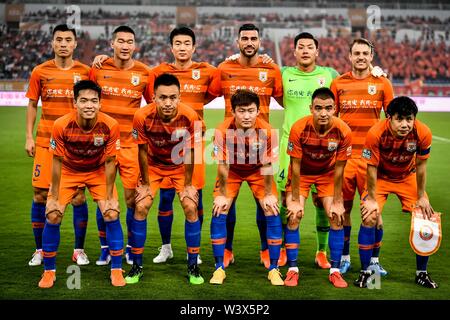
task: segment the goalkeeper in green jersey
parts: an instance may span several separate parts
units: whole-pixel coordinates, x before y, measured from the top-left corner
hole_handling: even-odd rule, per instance
[[[288,228],[290,227],[285,214],[286,207],[285,196],[285,189],[288,173],[290,158],[286,151],[287,149],[290,130],[294,123],[301,118],[310,114],[311,97],[313,92],[320,87],[325,87],[329,88],[333,79],[339,75],[337,71],[332,68],[315,65],[319,53],[318,48],[318,41],[309,33],[304,32],[297,35],[294,40],[294,55],[296,59],[296,66],[286,67],[282,67],[283,93],[283,105],[285,110],[280,146],[279,168],[276,180],[279,190],[282,195],[281,213],[284,225]],[[326,249],[328,245],[328,238],[329,224],[327,216],[323,207],[318,201],[317,194],[313,187],[313,201],[316,207],[317,250],[316,254],[315,263],[321,268],[330,268],[326,253]],[[298,248],[286,248],[289,270],[298,274],[297,261]]]

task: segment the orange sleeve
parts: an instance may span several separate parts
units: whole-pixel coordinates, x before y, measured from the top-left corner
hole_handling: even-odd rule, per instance
[[[275,72],[275,87],[274,85],[272,96],[275,97],[279,97],[283,96],[283,92],[282,79],[281,72],[278,66],[276,64],[274,68]]]
[[[393,87],[391,83],[388,79],[384,78],[384,94],[383,105],[383,109],[386,115],[387,109],[387,107],[389,104],[394,98],[394,92]]]
[[[40,74],[38,69],[34,67],[34,70],[33,70],[30,78],[28,90],[26,94],[26,97],[32,100],[37,101],[38,101],[41,94]]]
[[[432,140],[432,133],[430,129],[425,125],[419,122],[418,124],[417,122],[417,127],[419,139],[418,143],[417,158],[422,159],[428,159],[430,155]]]
[[[350,128],[344,123],[340,123],[340,129],[342,133],[343,137],[343,139],[340,143],[337,151],[336,158],[337,161],[345,161],[351,158],[352,150],[352,137]]]
[[[302,147],[300,138],[304,127],[303,123],[299,122],[296,122],[291,129],[289,137],[288,146],[288,147],[286,151],[289,156],[294,157],[300,159],[302,158]]]
[[[147,84],[144,94],[144,98],[146,99],[147,103],[151,103],[152,100],[154,95],[154,88],[153,90],[155,80],[158,75],[157,70],[158,67],[155,67],[149,71],[148,81]]]
[[[217,68],[214,72],[212,76],[212,79],[208,87],[208,92],[211,96],[218,97],[224,95],[222,94],[221,79],[221,72],[220,68]]]
[[[108,156],[116,156],[120,147],[120,131],[118,122],[114,121],[111,125],[110,132],[110,138],[106,146],[105,151],[105,155]]]
[[[335,103],[336,109],[335,116],[338,116],[340,111],[339,100],[339,98],[337,92],[337,88],[336,84],[337,78],[335,78],[332,82],[330,86],[330,90],[333,92],[335,99]]]
[[[54,122],[54,123],[52,131],[52,135],[50,141],[50,149],[48,150],[52,151],[54,156],[63,157],[65,153],[64,139],[63,136],[63,125],[60,120],[59,122],[58,120]]]
[[[370,129],[366,137],[365,145],[362,152],[362,158],[364,158],[368,164],[378,167],[380,159],[379,140],[380,136],[378,126],[375,126]]]
[[[93,81],[93,82],[97,83],[97,77],[96,72],[97,68],[93,67],[92,67],[89,72],[89,80]]]
[[[134,115],[133,122],[133,128],[132,133],[133,141],[137,144],[146,144],[148,143],[147,138],[145,134],[144,128],[145,118],[145,112],[146,108],[150,108],[148,106],[138,110]]]

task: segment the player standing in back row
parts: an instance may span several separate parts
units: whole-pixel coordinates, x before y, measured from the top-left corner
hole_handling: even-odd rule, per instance
[[[338,77],[332,82],[331,87],[336,99],[336,114],[349,125],[352,131],[352,157],[347,163],[344,174],[344,182],[343,186],[344,204],[346,210],[344,224],[344,233],[345,239],[341,265],[341,273],[345,274],[350,268],[350,258],[349,249],[350,245],[351,223],[350,213],[352,209],[354,196],[357,188],[360,195],[364,191],[367,163],[360,157],[367,133],[371,127],[379,121],[381,110],[386,111],[386,107],[393,98],[393,88],[391,82],[385,77],[376,77],[371,74],[370,69],[374,54],[374,47],[367,39],[359,38],[351,42],[349,57],[353,70]],[[371,268],[376,269],[383,276],[387,274],[380,264],[378,259],[383,233],[382,219],[380,215],[375,232],[376,241],[371,262]]]
[[[48,149],[51,132],[54,121],[58,118],[74,110],[73,101],[73,85],[79,81],[88,79],[89,73],[89,67],[73,59],[74,51],[77,45],[75,29],[70,29],[66,24],[56,26],[53,30],[52,47],[55,55],[54,59],[44,62],[33,69],[26,95],[29,100],[26,119],[26,140],[25,149],[28,155],[34,158],[32,182],[34,194],[31,212],[31,217],[36,246],[36,250],[29,262],[29,266],[36,266],[41,264],[43,259],[42,252],[42,236],[45,220],[45,205],[51,181],[52,155]],[[79,189],[72,200],[73,210],[73,221],[75,233],[75,246],[72,258],[79,265],[86,265],[90,263],[84,251],[84,246],[88,217],[88,209],[83,189]],[[42,106],[42,113],[37,127],[36,143],[33,138],[33,128],[36,120],[38,99],[41,98]]]
[[[128,243],[126,247],[126,259],[128,264],[132,264],[131,251],[132,243],[130,226],[135,206],[135,190],[137,186],[139,174],[138,155],[138,148],[133,142],[131,134],[134,113],[140,108],[143,96],[148,103],[151,99],[144,95],[148,81],[149,73],[149,67],[142,63],[133,59],[132,57],[136,47],[134,30],[127,26],[119,26],[114,30],[111,45],[115,55],[103,62],[101,68],[92,68],[90,78],[102,88],[102,111],[117,120],[120,125],[121,137],[121,148],[117,156],[117,165],[124,189],[124,194],[127,207],[127,213],[126,217],[128,233]],[[102,250],[96,265],[103,265],[108,264],[110,260],[105,234],[106,228],[100,210],[97,208],[97,223],[99,231],[99,236]]]
[[[265,64],[262,60],[258,53],[261,44],[259,28],[252,24],[244,24],[239,29],[237,43],[240,53],[238,60],[230,60],[222,62],[218,67],[208,91],[213,96],[219,96],[223,95],[225,100],[225,118],[232,117],[231,96],[239,89],[246,89],[258,94],[260,101],[260,112],[258,117],[269,123],[269,108],[271,97],[275,98],[279,104],[283,103],[283,92],[280,68],[275,63]],[[269,254],[266,235],[266,218],[263,210],[257,201],[257,211],[256,218],[261,241],[261,250],[260,254],[261,262],[265,261],[267,266],[270,264],[269,260]],[[232,250],[232,246],[236,216],[233,203],[227,216],[227,239],[224,258],[224,266],[227,267],[230,263],[234,262],[234,255]],[[284,261],[279,263],[280,267],[285,264],[285,251],[281,251],[281,256]]]

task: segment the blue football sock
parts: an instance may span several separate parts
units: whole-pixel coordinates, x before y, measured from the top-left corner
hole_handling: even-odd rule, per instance
[[[60,241],[60,228],[61,224],[52,224],[46,221],[42,237],[44,268],[44,270],[56,270],[56,256],[58,249]]]
[[[375,230],[375,241],[372,253],[372,257],[379,257],[382,242],[383,234],[383,228],[381,225],[381,228],[376,227]]]
[[[233,245],[234,233],[236,221],[236,206],[235,201],[233,201],[228,212],[226,222],[227,236],[225,248],[231,251],[233,250]]]
[[[45,222],[46,222],[45,211],[46,206],[45,203],[38,203],[33,201],[32,203],[31,210],[31,219],[33,232],[36,246],[36,249],[42,249],[42,236],[44,228]]]
[[[96,218],[98,231],[101,247],[107,247],[106,234],[106,225],[102,214],[99,207],[97,206],[96,214]]]
[[[359,252],[361,264],[361,270],[367,270],[368,266],[369,266],[372,255],[373,246],[375,241],[375,227],[366,227],[361,224],[358,236]]]
[[[227,232],[226,223],[227,218],[225,214],[219,214],[219,217],[212,216],[210,228],[211,240],[214,258],[216,263],[215,265],[216,269],[220,267],[223,269],[225,269],[223,262],[225,245],[227,236]]]
[[[118,269],[122,268],[123,243],[123,233],[122,228],[120,223],[120,219],[117,219],[113,221],[106,221],[106,229],[107,241],[111,258],[111,269]]]
[[[300,242],[300,235],[298,226],[295,230],[290,230],[287,226],[284,228],[285,232],[285,245],[286,249],[287,261],[289,267],[297,267],[297,261],[298,253]]]
[[[73,223],[75,236],[75,240],[74,249],[83,249],[85,241],[88,219],[88,207],[86,201],[82,204],[77,206],[73,206]]]
[[[266,216],[264,215],[264,211],[260,205],[258,200],[256,200],[256,221],[259,232],[261,247],[261,251],[267,250],[269,248],[267,243],[267,239],[268,239],[266,234],[267,232],[267,227]]]
[[[188,257],[188,265],[197,264],[197,258],[200,251],[201,231],[200,221],[198,220],[194,222],[190,222],[187,220],[185,220],[185,239],[187,247]]]
[[[343,229],[337,230],[330,228],[329,235],[330,260],[331,268],[339,268],[344,244],[344,231]]]
[[[198,190],[199,197],[197,209],[198,209],[198,217],[200,221],[200,228],[202,228],[203,220],[204,216],[203,215],[203,210],[202,189],[198,189],[197,192]]]
[[[147,219],[141,221],[137,220],[133,216],[132,227],[133,246],[131,250],[133,256],[133,260],[136,265],[143,266],[143,257],[144,247],[146,239],[147,233]]]
[[[160,200],[158,208],[158,223],[161,237],[162,241],[162,244],[171,244],[171,235],[173,220],[173,202],[176,192],[174,188],[169,189],[160,189]]]
[[[132,237],[131,226],[135,210],[135,208],[133,208],[127,207],[126,217],[127,235],[127,242],[128,246],[132,247]]]
[[[267,236],[267,240],[269,252],[270,260],[270,265],[269,270],[271,270],[278,267],[278,261],[280,254],[280,250],[282,242],[282,231],[281,220],[279,216],[266,216],[267,227],[266,228]]]
[[[416,254],[416,265],[417,269],[415,270],[422,271],[426,271],[427,269],[427,265],[429,258],[429,256],[421,256]]]
[[[344,226],[344,246],[343,250],[342,255],[349,255],[350,244],[351,226]]]

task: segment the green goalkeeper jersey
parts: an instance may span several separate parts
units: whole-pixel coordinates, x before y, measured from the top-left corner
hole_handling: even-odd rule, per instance
[[[290,130],[294,123],[301,118],[310,114],[311,96],[315,90],[321,87],[330,87],[332,80],[340,74],[334,69],[329,67],[317,66],[315,68],[312,72],[305,72],[301,71],[296,67],[283,67],[282,70],[283,92],[284,117],[283,130],[283,136],[289,136]]]

